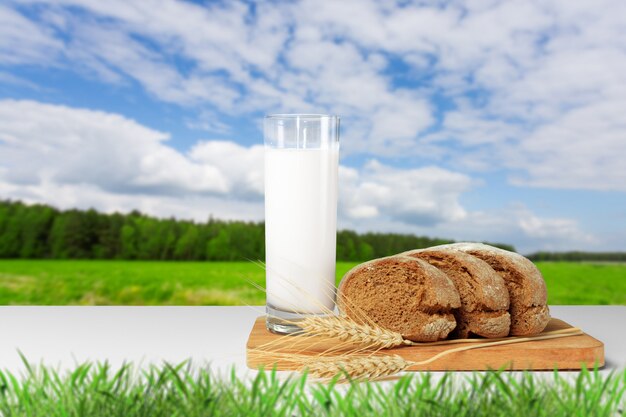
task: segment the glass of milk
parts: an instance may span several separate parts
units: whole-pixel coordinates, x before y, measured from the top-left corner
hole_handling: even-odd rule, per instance
[[[338,159],[339,149],[339,120],[337,116],[314,114],[276,114],[266,116],[264,122],[265,154],[265,196],[266,294],[267,328],[271,331],[284,334],[298,332],[297,321],[310,315],[322,315],[332,313],[335,303],[335,276]]]

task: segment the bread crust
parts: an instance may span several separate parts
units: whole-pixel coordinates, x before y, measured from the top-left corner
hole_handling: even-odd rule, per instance
[[[509,294],[503,279],[489,264],[464,252],[447,249],[443,250],[436,248],[431,248],[406,252],[403,255],[422,259],[447,274],[454,283],[459,293],[461,300],[461,308],[456,311],[457,325],[455,336],[462,338],[466,338],[473,334],[489,338],[506,337],[509,333],[511,321],[509,311]]]
[[[530,260],[516,253],[480,243],[466,242],[437,246],[431,249],[444,250],[453,250],[462,251],[478,258],[488,263],[504,280],[509,292],[510,299],[511,329],[510,334],[516,336],[525,336],[539,333],[544,330],[550,319],[549,308],[547,304],[547,290],[542,274]]]
[[[338,306],[341,312],[357,322],[362,323],[371,321],[384,328],[401,333],[404,338],[419,342],[426,342],[444,339],[457,325],[452,311],[460,306],[460,297],[454,285],[446,275],[422,260],[401,256],[396,256],[372,260],[356,266],[346,273],[342,279],[338,289]]]

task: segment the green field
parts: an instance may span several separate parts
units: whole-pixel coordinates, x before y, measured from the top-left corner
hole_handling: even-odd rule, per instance
[[[264,269],[251,262],[199,262],[111,261],[39,260],[0,260],[0,304],[69,305],[256,305],[264,304],[264,293],[254,286],[264,286]],[[626,305],[626,264],[538,263],[548,285],[549,300],[550,304],[617,304]],[[337,278],[341,277],[355,263],[337,263]]]

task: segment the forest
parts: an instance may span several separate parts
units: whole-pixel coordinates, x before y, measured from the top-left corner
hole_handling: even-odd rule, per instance
[[[30,205],[19,201],[0,200],[0,258],[160,260],[195,260],[236,261],[264,259],[264,222],[226,221],[209,217],[205,223],[171,218],[165,219],[148,216],[136,211],[125,214],[120,213],[104,214],[93,209],[85,210],[60,210],[49,205],[35,204]],[[337,261],[362,261],[398,253],[403,251],[454,242],[449,239],[391,233],[359,233],[349,230],[342,230],[337,232]],[[542,252],[527,255],[532,261],[609,262],[626,262],[626,252]],[[514,246],[501,243],[489,243],[514,252]]]
[[[548,252],[540,251],[526,256],[533,261],[538,262],[563,261],[566,262],[617,262],[622,263],[626,262],[626,252],[585,252],[579,251],[557,252]]]
[[[60,210],[50,206],[38,204],[31,205],[16,201],[0,201],[0,258],[86,259],[161,260],[204,260],[235,261],[264,259],[264,222],[223,221],[209,217],[205,223],[171,218],[163,219],[148,216],[136,211],[125,214],[118,213],[106,214],[92,210]],[[337,261],[361,261],[389,255],[408,250],[453,242],[451,240],[404,234],[382,233],[367,233],[361,234],[348,230],[342,230],[337,233]],[[509,245],[498,245],[510,250],[515,249]]]

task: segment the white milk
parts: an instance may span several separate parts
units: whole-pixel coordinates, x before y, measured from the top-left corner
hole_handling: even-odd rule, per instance
[[[265,149],[265,202],[266,242],[266,287],[268,304],[277,309],[301,313],[324,313],[334,308],[336,244],[338,145],[330,149]]]

